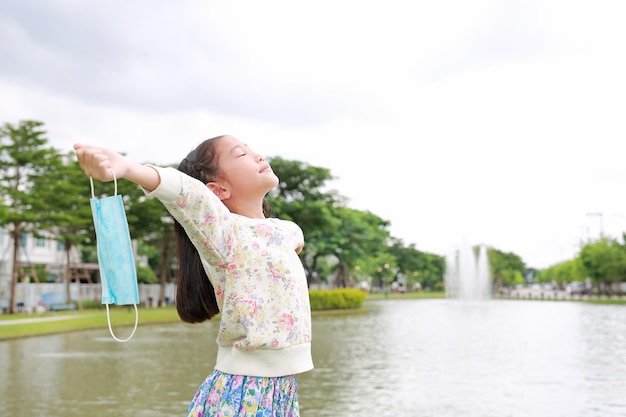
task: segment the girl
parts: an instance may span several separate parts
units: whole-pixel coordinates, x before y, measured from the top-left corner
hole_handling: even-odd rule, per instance
[[[267,217],[264,208],[266,194],[278,184],[278,179],[262,156],[252,151],[246,144],[231,136],[220,136],[203,142],[182,161],[177,170],[133,163],[118,153],[102,148],[78,144],[74,146],[80,166],[88,176],[103,181],[124,178],[141,186],[148,196],[159,199],[175,219],[178,258],[176,306],[181,320],[191,323],[203,322],[221,311],[220,327],[217,340],[218,350],[215,369],[200,386],[187,412],[187,417],[236,416],[298,417],[299,409],[296,374],[312,370],[310,305],[304,269],[297,255],[304,245],[302,230],[294,223]]]

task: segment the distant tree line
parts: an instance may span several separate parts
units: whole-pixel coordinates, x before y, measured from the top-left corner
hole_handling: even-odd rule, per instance
[[[621,240],[603,235],[598,239],[592,239],[581,243],[578,255],[573,259],[562,262],[537,272],[537,282],[555,283],[562,288],[572,282],[581,282],[589,280],[595,293],[611,294],[616,291],[620,292],[618,285],[626,280],[626,244],[622,243],[626,240],[626,234],[623,234]]]
[[[329,169],[312,166],[304,162],[274,157],[268,159],[281,182],[268,196],[272,216],[293,220],[302,228],[307,243],[300,254],[310,286],[323,283],[339,287],[348,287],[365,280],[373,286],[382,289],[394,282],[403,282],[410,289],[417,283],[423,289],[443,290],[446,263],[444,256],[417,250],[414,244],[407,244],[389,233],[390,222],[371,212],[352,209],[347,206],[347,199],[329,186],[334,178]],[[70,253],[75,247],[80,250],[83,262],[97,262],[94,228],[89,200],[92,192],[89,181],[78,165],[73,150],[58,150],[49,145],[43,122],[24,119],[14,124],[6,123],[0,127],[0,226],[6,230],[13,242],[11,288],[11,313],[14,308],[15,286],[20,278],[17,270],[19,241],[24,232],[62,242],[66,254],[65,277],[70,277]],[[132,239],[138,243],[138,254],[147,258],[149,267],[137,269],[140,282],[161,284],[160,304],[164,301],[164,285],[172,280],[175,265],[173,221],[161,203],[154,199],[148,199],[137,186],[127,181],[118,181],[118,191],[123,197]],[[519,256],[490,247],[488,251],[494,289],[525,282],[526,275],[538,272],[528,268]],[[113,184],[94,181],[95,198],[113,194]],[[585,268],[592,268],[601,248],[591,249],[585,250]],[[600,267],[595,267],[592,279],[602,280],[606,271]],[[67,300],[71,300],[69,289],[69,279],[65,279]],[[611,280],[624,276],[612,270]],[[607,244],[603,248],[611,252],[615,243]]]

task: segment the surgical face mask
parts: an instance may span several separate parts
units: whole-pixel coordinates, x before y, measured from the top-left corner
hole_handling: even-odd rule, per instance
[[[126,342],[133,336],[137,328],[138,320],[138,312],[137,305],[139,301],[136,270],[127,219],[121,195],[117,195],[117,181],[115,177],[115,173],[113,172],[115,188],[114,195],[99,199],[95,199],[93,180],[90,176],[91,191],[92,197],[90,201],[96,235],[97,250],[102,290],[102,304],[106,305],[108,325],[112,337],[119,342]],[[129,337],[125,339],[118,339],[112,330],[110,317],[109,304],[126,305],[135,305],[135,326]]]

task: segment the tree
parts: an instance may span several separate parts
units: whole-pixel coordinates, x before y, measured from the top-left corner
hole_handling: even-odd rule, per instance
[[[488,248],[488,255],[491,273],[493,280],[494,289],[497,289],[503,286],[512,286],[523,282],[523,275],[526,270],[526,265],[518,255],[508,252],[503,252],[494,248]]]
[[[342,221],[340,217],[335,214],[336,209],[331,203],[316,201],[295,201],[286,205],[283,210],[285,214],[283,218],[291,219],[301,226],[303,231],[306,243],[300,255],[303,265],[306,271],[308,284],[310,286],[312,282],[319,282],[325,280],[332,272],[328,259],[334,255],[337,241],[341,239],[337,235],[341,233]]]
[[[148,253],[148,261],[151,268],[156,271],[159,279],[160,289],[158,304],[163,305],[165,301],[165,285],[173,275],[172,269],[173,265],[175,240],[173,219],[164,206],[159,200],[146,197],[145,193],[136,184],[122,180],[119,184],[119,191],[123,196],[126,208],[131,237],[137,242],[139,247],[138,252]]]
[[[382,286],[390,274],[395,270],[396,260],[387,250],[391,237],[388,228],[391,223],[370,212],[356,210],[344,207],[336,207],[334,211],[341,223],[341,227],[335,230],[331,238],[333,243],[332,254],[338,261],[338,265],[335,271],[335,281],[339,287],[346,287],[350,282],[350,275],[357,265],[365,264],[367,269],[372,275],[376,274]]]
[[[44,190],[40,187],[33,186],[37,181],[47,170],[56,153],[53,149],[46,147],[48,142],[42,127],[43,123],[36,121],[26,120],[20,122],[16,125],[5,123],[0,129],[0,195],[4,196],[4,207],[0,221],[0,226],[8,226],[13,245],[11,281],[10,288],[9,313],[14,313],[16,307],[15,292],[18,279],[18,253],[22,234],[35,230],[40,222],[41,213],[36,210],[44,199]]]
[[[439,255],[423,252],[416,249],[414,244],[407,246],[399,239],[394,239],[393,243],[389,249],[397,261],[398,268],[397,269],[396,277],[401,274],[406,277],[408,286],[418,283],[424,288],[443,288],[443,283],[445,268],[445,258]]]
[[[626,248],[615,239],[604,237],[593,243],[589,243],[582,247],[579,257],[586,271],[594,284],[604,289],[609,288],[610,290],[612,284],[622,281],[626,275]]]
[[[66,295],[68,302],[72,302],[70,293],[71,271],[71,251],[76,246],[95,243],[95,235],[90,205],[91,191],[88,178],[80,168],[73,152],[63,154],[57,154],[50,162],[44,175],[35,178],[35,186],[42,191],[38,212],[42,213],[39,224],[39,229],[47,232],[63,243],[65,252],[65,273]]]
[[[322,280],[331,275],[338,286],[347,286],[351,282],[353,272],[358,265],[361,273],[376,274],[383,280],[391,268],[383,268],[385,272],[377,273],[377,268],[386,264],[395,266],[395,259],[385,251],[391,238],[388,230],[389,222],[371,213],[352,209],[345,207],[346,199],[333,190],[328,190],[327,183],[334,179],[329,170],[324,168],[314,167],[300,161],[288,161],[277,157],[271,159],[272,168],[280,179],[278,187],[269,194],[273,216],[295,221],[303,231],[306,243],[300,256],[306,271],[309,285],[316,280]]]
[[[274,203],[283,203],[278,205],[278,209],[284,209],[284,205],[296,201],[311,201],[326,202],[334,204],[339,204],[343,203],[345,199],[332,190],[326,191],[322,190],[328,185],[326,184],[336,178],[330,174],[330,170],[325,168],[315,167],[303,162],[297,161],[291,161],[278,157],[267,158],[279,179],[279,183],[277,187],[271,191],[269,196]]]
[[[554,265],[538,272],[536,280],[538,282],[552,283],[553,282],[558,284],[563,289],[567,283],[575,281],[583,282],[587,276],[587,273],[580,257],[577,258],[565,261]]]
[[[333,239],[327,239],[341,227],[341,221],[334,213],[334,207],[342,202],[342,198],[332,190],[327,192],[321,191],[328,181],[334,178],[327,169],[314,167],[300,161],[289,161],[279,157],[269,158],[273,170],[279,178],[279,185],[267,195],[272,216],[294,221],[298,224],[303,231],[306,243],[300,257],[306,271],[308,286],[314,281],[321,280],[324,273],[319,272],[325,265],[321,261],[333,254]]]

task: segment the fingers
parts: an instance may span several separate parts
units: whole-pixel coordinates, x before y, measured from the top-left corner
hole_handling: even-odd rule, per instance
[[[111,162],[107,154],[102,150],[96,147],[79,144],[75,144],[74,147],[78,161],[85,174],[96,179],[103,181],[108,181],[112,179],[112,173],[110,172]]]

